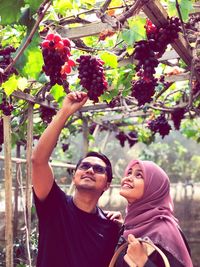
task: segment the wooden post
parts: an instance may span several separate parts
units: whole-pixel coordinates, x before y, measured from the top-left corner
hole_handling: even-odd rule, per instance
[[[104,139],[103,138],[103,143],[100,150],[102,154],[103,152],[104,154],[104,151],[106,147],[108,140],[109,137],[111,133],[110,129],[108,132],[107,130],[107,132]]]
[[[84,117],[82,118],[83,122],[83,156],[85,156],[87,154],[88,150],[88,143],[89,145],[88,138],[88,125],[87,118]]]
[[[12,267],[13,265],[13,221],[12,200],[12,173],[11,152],[11,133],[10,120],[10,116],[7,116],[3,115],[4,138],[4,152],[5,156],[4,165],[4,169],[5,189],[5,230],[6,250],[6,267]]]
[[[33,140],[33,108],[34,104],[33,103],[29,103],[28,111],[27,136],[26,158],[26,174],[27,172],[26,179],[25,197],[26,201],[25,205],[26,209],[26,219],[25,221],[27,229],[26,235],[26,246],[27,244],[26,250],[29,263],[30,267],[32,266],[31,260],[30,249],[30,244],[31,224],[31,218],[32,198],[32,189],[31,172],[32,174],[31,167],[31,159]]]
[[[18,167],[19,167],[17,162],[16,165],[16,172],[14,184],[14,213],[13,218],[14,216],[13,221],[13,239],[15,240],[17,236],[18,228],[18,205],[19,189],[19,182],[17,178]],[[21,146],[18,142],[17,144],[16,151],[16,157],[19,158],[20,158],[20,150]]]
[[[26,189],[25,193],[26,199],[26,210],[27,226],[29,234],[30,234],[31,230],[31,216],[32,198],[32,192],[31,173],[31,159],[33,140],[33,104],[31,103],[29,103],[28,113],[27,134],[27,139],[26,158],[26,168],[27,172],[26,181]]]

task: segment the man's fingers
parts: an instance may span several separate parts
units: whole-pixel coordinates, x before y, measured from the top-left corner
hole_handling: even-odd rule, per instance
[[[70,92],[67,97],[73,102],[71,103],[75,102],[73,103],[77,102],[81,103],[81,101],[83,105],[86,101],[87,101],[88,97],[86,92]]]

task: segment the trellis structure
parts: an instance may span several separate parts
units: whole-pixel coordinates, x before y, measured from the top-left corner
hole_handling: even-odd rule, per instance
[[[116,31],[120,29],[120,23],[124,23],[127,18],[133,16],[141,9],[146,16],[158,27],[163,25],[167,19],[167,13],[158,0],[136,0],[133,5],[128,11],[121,14],[118,18],[106,16],[105,11],[111,1],[106,1],[98,13],[100,20],[101,21],[83,24],[79,27],[74,27],[70,28],[63,26],[70,24],[70,20],[63,21],[63,25],[55,26],[55,31],[59,32],[63,37],[67,37],[75,41],[79,41],[83,37],[97,35],[105,30]],[[12,193],[11,144],[11,135],[10,116],[3,116],[4,124],[4,143],[5,165],[5,174],[4,172],[5,185],[6,217],[5,215],[6,224],[5,238],[6,242],[6,267],[10,267],[13,266],[13,228],[12,197]],[[35,103],[53,109],[57,109],[57,107],[48,100],[43,100],[20,91],[13,91],[12,96],[26,101],[29,103],[28,110],[27,142],[26,159],[26,189],[25,193],[26,207],[26,217],[28,233],[30,233],[31,225],[31,161],[31,157],[33,142],[33,108]],[[172,82],[180,80],[189,80],[194,73],[196,78],[199,82],[199,74],[195,67],[196,60],[198,59],[197,55],[197,51],[195,51],[195,56],[188,42],[181,33],[178,39],[171,45],[174,50],[168,51],[158,60],[161,62],[165,62],[175,58],[181,58],[188,66],[189,72],[168,77],[166,80]],[[114,108],[109,108],[107,104],[98,104],[94,105],[87,105],[80,110],[83,121],[84,149],[84,155],[88,149],[87,128],[87,122],[82,114],[87,111],[94,112],[101,110],[104,111],[124,110],[122,106],[118,106]],[[43,16],[40,16],[27,42],[22,49],[25,49],[29,43],[43,17]],[[119,67],[134,62],[133,56],[119,61]],[[137,113],[132,114],[129,111],[127,116],[140,116],[145,114],[141,111],[137,111]],[[44,15],[50,5],[50,1],[44,1],[43,6],[45,6]],[[17,60],[21,53],[21,51],[6,70],[7,72]],[[97,127],[94,136],[98,130]],[[197,35],[197,43],[199,37]],[[116,116],[119,118],[120,114]]]

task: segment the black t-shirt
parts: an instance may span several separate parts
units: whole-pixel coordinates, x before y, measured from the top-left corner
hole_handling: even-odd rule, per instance
[[[96,213],[93,214],[85,212],[77,208],[74,204],[71,196],[67,196],[54,182],[53,186],[47,198],[42,202],[38,200],[35,194],[34,195],[35,202],[37,213],[39,220],[39,235],[38,248],[37,267],[107,267],[112,256],[119,237],[119,227],[114,223],[106,218],[101,209],[99,207]]]

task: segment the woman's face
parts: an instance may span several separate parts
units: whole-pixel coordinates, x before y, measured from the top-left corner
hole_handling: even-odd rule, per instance
[[[134,166],[129,169],[126,177],[122,178],[121,182],[120,195],[127,199],[128,202],[130,203],[134,202],[142,197],[144,193],[144,176],[141,168],[139,164],[135,164]]]

